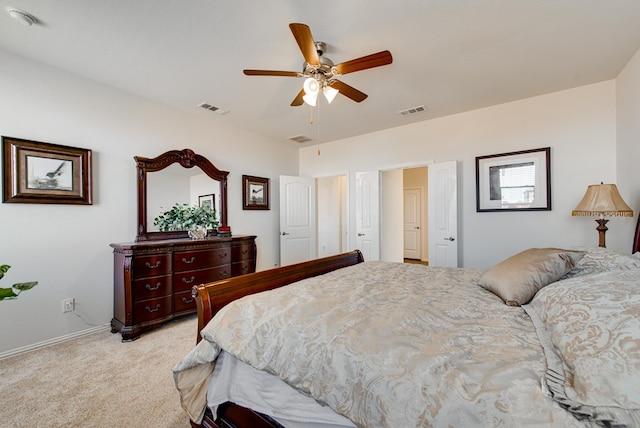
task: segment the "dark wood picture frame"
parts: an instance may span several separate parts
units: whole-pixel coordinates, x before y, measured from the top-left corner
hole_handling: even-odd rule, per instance
[[[209,194],[205,195],[201,195],[198,197],[199,205],[200,206],[209,206],[213,211],[217,211],[215,203],[215,194]]]
[[[254,176],[242,175],[243,187],[243,210],[270,210],[269,179]]]
[[[92,150],[2,136],[3,148],[3,203],[71,204],[92,205]]]
[[[476,212],[515,211],[534,211],[551,210],[551,198],[550,147],[476,157]]]

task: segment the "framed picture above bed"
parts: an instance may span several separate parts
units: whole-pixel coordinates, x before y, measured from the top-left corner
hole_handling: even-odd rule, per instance
[[[476,212],[513,211],[551,210],[550,147],[505,153],[476,157]]]
[[[8,203],[83,204],[92,205],[92,150],[7,137],[3,137],[3,175],[4,181],[3,202]]]
[[[243,210],[270,210],[269,193],[269,179],[245,175],[242,176],[243,184]]]

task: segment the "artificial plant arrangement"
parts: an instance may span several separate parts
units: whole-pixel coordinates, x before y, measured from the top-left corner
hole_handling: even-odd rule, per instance
[[[36,281],[34,282],[18,283],[14,284],[9,288],[0,288],[0,301],[5,300],[16,299],[21,292],[24,291],[29,290],[39,283]],[[0,265],[0,279],[2,279],[5,273],[9,270],[11,266],[7,265]]]
[[[176,203],[171,209],[163,212],[154,219],[154,224],[159,230],[164,232],[173,231],[193,231],[199,228],[210,229],[216,228],[219,224],[216,213],[210,206],[190,206],[187,204]]]

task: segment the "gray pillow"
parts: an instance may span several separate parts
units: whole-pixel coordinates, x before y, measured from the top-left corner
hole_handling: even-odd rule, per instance
[[[509,306],[519,306],[525,304],[531,300],[540,289],[562,277],[574,267],[580,260],[586,252],[552,248],[531,248],[508,258],[483,273],[479,280],[479,285],[500,297]]]

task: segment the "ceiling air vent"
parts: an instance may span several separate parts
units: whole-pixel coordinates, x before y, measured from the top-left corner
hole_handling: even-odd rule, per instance
[[[418,113],[426,112],[427,110],[423,104],[422,106],[420,106],[404,110],[398,112],[403,116],[407,116],[412,115]]]
[[[217,113],[221,115],[223,115],[229,112],[229,111],[221,109],[205,102],[203,102],[198,105],[198,106],[203,108]]]
[[[304,143],[310,141],[312,141],[312,139],[303,135],[296,135],[298,136],[289,137],[288,139],[295,142],[300,143]]]

